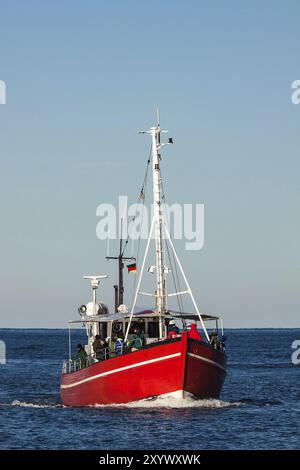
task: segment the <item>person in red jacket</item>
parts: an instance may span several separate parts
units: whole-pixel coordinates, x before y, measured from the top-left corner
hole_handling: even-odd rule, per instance
[[[188,327],[190,326],[189,330],[188,331],[188,336],[190,339],[194,339],[199,341],[203,340],[202,339],[201,335],[197,329],[197,327],[195,323],[191,323],[193,324],[188,325]]]

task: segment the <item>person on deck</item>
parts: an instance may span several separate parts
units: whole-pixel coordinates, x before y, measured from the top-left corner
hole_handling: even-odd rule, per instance
[[[181,336],[179,330],[178,326],[176,325],[174,321],[169,322],[168,333],[167,339],[173,339],[177,338]]]
[[[165,324],[166,324],[168,334],[168,336],[170,332],[173,331],[173,330],[176,326],[176,324],[174,320],[172,319],[170,320],[166,320]]]
[[[218,334],[217,330],[213,329],[209,336],[210,340],[210,344],[212,345],[214,349],[219,349],[219,345]]]
[[[97,335],[96,334],[95,339],[92,345],[95,356],[97,360],[101,360],[102,358],[102,356],[101,351],[103,347],[101,343],[101,339],[99,335]]]
[[[115,357],[116,353],[115,352],[115,345],[117,338],[117,337],[116,333],[113,333],[111,338],[109,340],[109,357]]]
[[[117,336],[115,343],[115,351],[117,356],[122,355],[124,348],[124,336],[122,332],[120,332]]]
[[[141,349],[143,345],[144,337],[139,328],[135,328],[134,331],[134,333],[131,339],[130,346],[132,351],[135,351]]]
[[[101,346],[101,356],[102,360],[108,359],[109,357],[109,345],[106,339],[107,338],[101,338],[100,342]]]
[[[191,324],[187,326],[191,326],[190,327],[188,331],[188,336],[190,339],[194,339],[199,341],[203,340],[202,339],[201,335],[197,329],[197,325],[195,323],[191,323]]]
[[[79,360],[80,364],[80,368],[86,367],[87,363],[87,354],[85,350],[82,345],[83,344],[78,344],[77,347],[77,355],[76,359]]]

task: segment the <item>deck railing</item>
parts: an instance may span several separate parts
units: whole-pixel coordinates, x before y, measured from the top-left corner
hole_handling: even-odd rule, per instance
[[[128,352],[128,348],[123,347],[123,344],[120,349],[116,351],[112,351],[109,347],[105,348],[99,351],[97,355],[95,354],[87,355],[84,360],[77,358],[65,360],[63,363],[62,374],[66,374],[80,370],[86,367],[101,361],[114,357],[122,355],[125,351]]]
[[[65,360],[63,363],[62,373],[65,374],[78,371],[86,367],[111,358],[122,355],[131,351],[130,347],[122,345],[116,350],[112,350],[108,347],[102,349],[97,352],[97,354],[94,353],[90,355],[87,355],[85,359],[81,359],[77,358]],[[215,349],[225,352],[225,338],[222,337],[221,339],[217,338],[210,342],[210,345]],[[160,341],[158,340],[150,343],[148,346],[154,345],[156,343]]]

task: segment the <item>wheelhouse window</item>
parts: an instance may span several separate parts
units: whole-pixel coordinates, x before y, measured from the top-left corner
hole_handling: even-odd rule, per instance
[[[158,338],[159,336],[159,326],[157,321],[148,321],[148,332],[149,338]]]
[[[130,327],[129,334],[133,334],[136,327],[137,328],[138,328],[142,331],[140,332],[146,333],[145,328],[145,321],[143,320],[140,320],[136,321],[132,321]],[[128,322],[126,322],[126,330],[128,326]]]
[[[103,338],[107,337],[108,331],[107,327],[107,323],[103,322],[100,322],[99,325],[99,335]]]

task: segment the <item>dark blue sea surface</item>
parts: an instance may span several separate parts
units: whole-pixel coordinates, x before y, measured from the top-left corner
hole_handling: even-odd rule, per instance
[[[68,354],[68,330],[10,330],[0,330],[0,340],[5,341],[7,349],[7,364],[0,366],[0,449],[7,449],[220,449],[300,449],[300,367],[292,364],[291,360],[293,340],[300,339],[300,330],[227,330],[227,352],[229,359],[228,373],[220,400],[213,400],[178,402],[169,398],[121,406],[108,406],[80,408],[61,407],[59,395],[59,380],[63,360]],[[85,342],[85,330],[75,330],[72,335],[73,347],[80,341]]]

